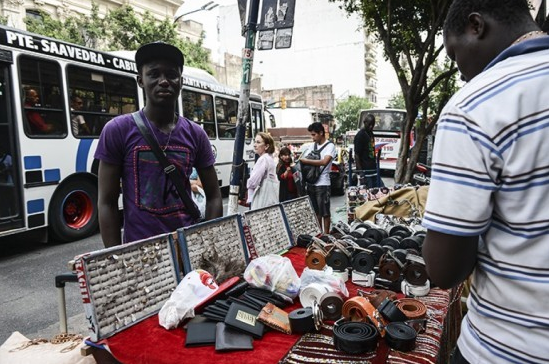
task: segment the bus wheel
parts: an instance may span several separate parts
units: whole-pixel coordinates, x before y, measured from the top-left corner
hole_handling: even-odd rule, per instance
[[[97,187],[91,182],[87,180],[79,180],[78,183],[69,183],[63,186],[54,194],[49,211],[49,224],[51,233],[56,241],[65,242],[73,241],[81,239],[91,235],[97,231],[98,225],[97,202]]]

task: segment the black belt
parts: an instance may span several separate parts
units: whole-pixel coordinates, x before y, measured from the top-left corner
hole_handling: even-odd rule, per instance
[[[352,354],[360,354],[362,353],[376,350],[379,335],[377,329],[372,324],[361,322],[345,322],[341,323],[337,323],[333,328],[334,338],[334,344],[337,349]]]
[[[407,320],[406,315],[387,297],[378,307],[377,309],[385,319],[386,318],[389,322],[402,322]]]
[[[395,350],[406,352],[413,350],[415,347],[415,343],[417,335],[416,331],[411,327],[401,322],[393,322],[388,324],[385,328],[386,332],[385,336],[385,340],[389,347]]]
[[[362,273],[368,273],[372,271],[377,262],[375,261],[373,252],[360,251],[353,256],[352,262],[352,266],[353,270]]]
[[[320,299],[320,308],[323,314],[323,318],[327,320],[334,321],[341,319],[342,313],[343,299],[336,293],[332,292],[328,292],[323,294],[323,295]]]
[[[315,327],[312,308],[310,306],[305,308],[300,308],[293,311],[289,313],[289,319],[291,330],[293,334],[298,333],[306,333],[312,331]]]

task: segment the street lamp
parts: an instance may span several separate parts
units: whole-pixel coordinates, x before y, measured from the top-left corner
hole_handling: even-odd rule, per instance
[[[213,2],[215,1],[209,1],[209,2],[205,4],[199,8],[192,11],[187,12],[180,14],[179,13],[183,11],[184,11],[184,5],[180,6],[176,12],[174,16],[174,23],[175,23],[181,18],[184,16],[197,12],[202,11],[209,11],[219,6],[220,5]]]

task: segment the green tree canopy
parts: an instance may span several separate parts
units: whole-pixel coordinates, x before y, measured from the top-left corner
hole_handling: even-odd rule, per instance
[[[402,94],[403,93],[397,93],[392,95],[388,102],[387,108],[399,109],[406,109],[406,106],[404,98]]]
[[[339,102],[336,106],[334,112],[334,117],[338,122],[339,126],[335,133],[335,138],[344,135],[348,131],[359,129],[357,125],[361,109],[368,109],[373,107],[372,103],[366,99],[356,96],[351,96],[344,101]]]
[[[64,20],[53,19],[48,13],[39,10],[42,19],[29,18],[25,19],[28,31],[35,33],[103,51],[124,50],[136,50],[140,45],[154,41],[163,41],[174,45],[181,49],[185,55],[185,65],[201,68],[213,74],[209,59],[209,53],[203,46],[204,33],[198,43],[195,43],[182,39],[177,32],[176,26],[171,19],[158,20],[148,11],[141,16],[137,15],[132,7],[128,5],[124,5],[119,8],[112,10],[102,19],[99,14],[99,6],[92,2],[92,14],[88,17],[73,15],[68,17]]]
[[[365,27],[383,46],[385,58],[390,62],[396,73],[404,98],[407,114],[407,120],[402,131],[403,139],[400,145],[399,158],[395,175],[395,182],[400,183],[410,181],[424,140],[433,128],[434,123],[427,123],[427,113],[423,112],[424,117],[419,123],[420,127],[416,129],[416,147],[410,152],[410,132],[414,126],[419,111],[428,108],[433,90],[438,88],[441,95],[446,94],[439,87],[450,87],[453,83],[445,81],[458,71],[452,64],[441,61],[444,48],[440,39],[442,25],[452,0],[422,0],[406,1],[384,0],[329,0],[341,3],[341,7],[349,13],[361,15]],[[435,74],[430,67],[441,62],[440,72]]]

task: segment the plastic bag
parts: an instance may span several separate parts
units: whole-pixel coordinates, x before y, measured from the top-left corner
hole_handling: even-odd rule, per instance
[[[288,258],[273,254],[269,254],[252,260],[248,265],[244,273],[244,279],[253,287],[265,289],[275,292],[291,299],[292,300],[298,295],[300,287],[300,279]]]
[[[326,268],[322,270],[309,269],[308,267],[304,268],[304,269],[300,278],[301,280],[301,290],[314,283],[329,287],[329,291],[339,293],[341,296],[348,297],[349,293],[344,281],[340,277],[333,275],[333,269],[327,265]]]
[[[200,187],[197,186],[197,192],[192,191],[192,197],[200,212],[202,218],[205,218],[206,202],[206,198],[204,190]]]
[[[159,313],[159,321],[160,325],[167,329],[171,329],[176,328],[183,319],[194,317],[194,308],[203,301],[216,292],[219,288],[212,275],[206,271],[198,269],[190,272],[183,278],[169,298],[164,304]]]

